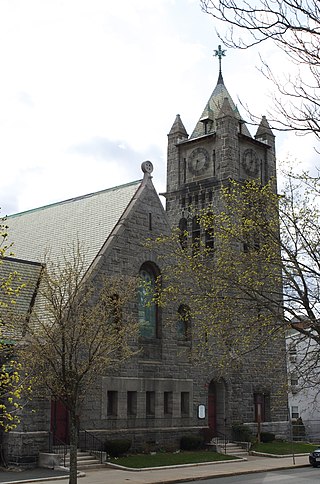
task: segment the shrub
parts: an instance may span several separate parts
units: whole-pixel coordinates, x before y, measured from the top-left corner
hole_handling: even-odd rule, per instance
[[[129,439],[120,439],[118,440],[107,440],[105,444],[105,452],[112,457],[117,457],[124,454],[130,449],[131,445],[131,440]]]
[[[177,442],[167,442],[160,448],[160,452],[173,453],[180,449],[178,445]]]
[[[306,433],[305,431],[305,427],[301,418],[300,416],[296,421],[295,423],[292,423],[292,430],[293,438],[297,440],[299,440],[299,438],[301,438],[305,437]]]
[[[232,425],[232,434],[235,441],[244,442],[252,442],[253,436],[250,427],[240,423],[236,423]]]
[[[260,440],[262,443],[266,443],[273,442],[275,439],[275,434],[274,434],[270,432],[261,432],[260,435]]]
[[[180,448],[183,450],[194,450],[198,449],[202,447],[204,442],[203,438],[199,435],[185,435],[187,436],[182,436],[180,440]]]

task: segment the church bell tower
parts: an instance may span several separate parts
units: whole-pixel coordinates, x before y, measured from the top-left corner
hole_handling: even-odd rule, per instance
[[[182,230],[192,231],[192,225],[191,206],[193,213],[200,209],[218,206],[218,198],[221,185],[231,179],[238,181],[255,178],[263,185],[276,176],[275,155],[275,138],[264,115],[253,138],[250,133],[230,95],[224,83],[221,66],[221,60],[225,53],[219,46],[215,53],[219,60],[219,71],[217,83],[191,135],[189,136],[178,114],[168,135],[167,173],[166,210],[172,227],[178,227]]]

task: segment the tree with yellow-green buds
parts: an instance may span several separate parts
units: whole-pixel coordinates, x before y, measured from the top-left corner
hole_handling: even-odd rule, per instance
[[[193,357],[201,361],[208,360],[223,373],[231,364],[236,365],[253,352],[258,352],[275,341],[283,340],[287,330],[293,328],[315,345],[310,357],[305,359],[298,373],[306,380],[312,379],[315,385],[319,383],[320,376],[316,370],[319,366],[320,322],[320,177],[313,177],[305,173],[299,176],[289,172],[280,195],[276,193],[273,181],[263,186],[256,180],[248,180],[242,183],[231,180],[220,187],[220,200],[217,205],[198,211],[190,209],[190,218],[197,217],[199,229],[197,239],[187,232],[176,231],[173,236],[158,239],[157,244],[162,245],[165,270],[162,275],[162,288],[156,296],[162,305],[181,304],[188,308],[187,314],[193,335],[192,349]]]
[[[34,390],[39,395],[51,397],[63,403],[69,414],[70,430],[70,484],[77,483],[77,462],[78,426],[82,403],[92,384],[97,384],[97,379],[113,368],[117,367],[133,355],[138,349],[133,343],[138,330],[138,322],[134,319],[131,304],[135,300],[137,289],[137,282],[135,278],[127,276],[108,276],[101,274],[85,274],[85,251],[77,245],[62,255],[59,261],[53,261],[47,258],[38,293],[36,305],[26,331],[26,344],[21,349],[21,357],[34,381]]]
[[[2,218],[0,225],[0,426],[5,432],[14,429],[20,421],[19,412],[22,405],[22,396],[26,393],[30,393],[30,384],[27,382],[25,373],[21,364],[18,360],[16,354],[16,326],[19,322],[17,320],[17,316],[14,310],[16,299],[23,287],[18,274],[14,271],[2,270],[5,261],[10,249],[7,244],[7,228]]]

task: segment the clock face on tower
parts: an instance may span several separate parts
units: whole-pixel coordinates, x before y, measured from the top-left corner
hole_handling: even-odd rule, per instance
[[[248,149],[244,151],[242,159],[242,165],[246,173],[250,176],[252,176],[257,175],[258,171],[258,158],[256,152],[252,149]]]
[[[189,156],[188,165],[189,169],[193,174],[198,175],[199,175],[205,172],[209,165],[209,154],[206,149],[199,147],[193,150]]]

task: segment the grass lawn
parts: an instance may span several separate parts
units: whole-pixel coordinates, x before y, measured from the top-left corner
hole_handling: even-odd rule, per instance
[[[211,451],[182,451],[178,453],[174,453],[160,452],[153,455],[149,454],[137,454],[124,457],[114,458],[109,458],[108,462],[132,468],[142,468],[166,466],[173,465],[220,461],[233,459],[233,457],[227,456]]]
[[[296,453],[294,454],[301,453],[308,453],[319,447],[319,445],[311,444],[300,442],[293,442],[295,443],[287,442],[278,442],[274,441],[276,442],[266,443],[254,444],[251,448],[252,451],[274,454],[278,455],[282,455]]]

